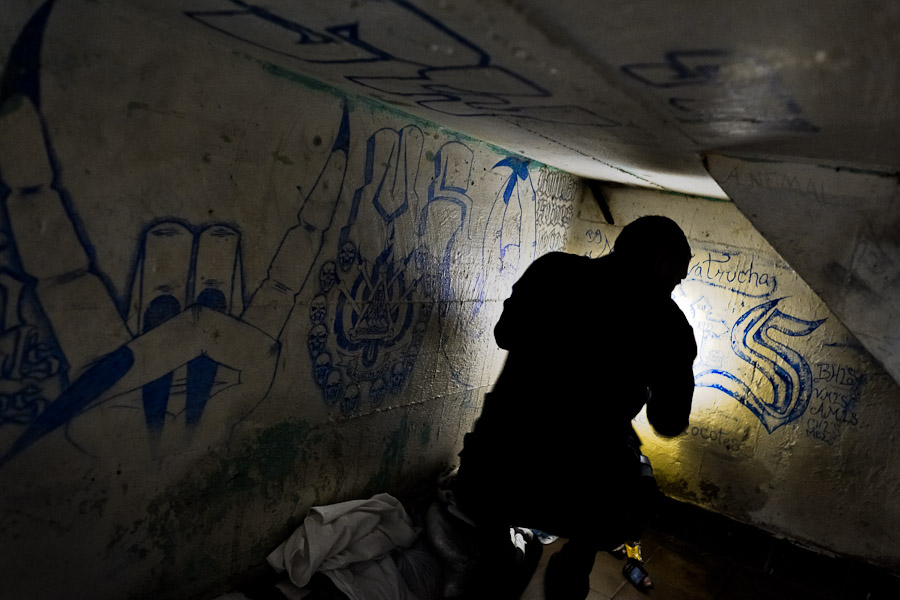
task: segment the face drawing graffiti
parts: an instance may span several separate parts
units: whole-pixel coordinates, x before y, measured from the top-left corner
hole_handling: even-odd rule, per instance
[[[359,386],[356,384],[349,384],[346,389],[344,396],[341,402],[341,411],[343,416],[347,417],[351,416],[357,412],[360,406],[361,392]]]
[[[391,371],[390,381],[392,390],[399,390],[403,385],[407,375],[406,366],[401,362],[399,362],[394,364]]]
[[[340,396],[343,386],[343,379],[339,370],[332,370],[329,374],[326,381],[324,390],[326,403],[329,406],[333,406],[337,401]]]
[[[347,241],[340,247],[338,261],[341,271],[348,272],[356,259],[356,249],[355,244],[351,241]]]
[[[320,284],[323,293],[327,293],[333,288],[337,281],[337,276],[335,263],[332,261],[324,263],[320,272]]]
[[[314,324],[318,325],[323,323],[327,315],[327,302],[325,296],[321,295],[317,295],[311,302],[309,310],[310,321]]]
[[[315,358],[314,371],[315,379],[320,386],[324,385],[327,380],[327,378],[333,367],[332,364],[331,355],[327,352],[322,352]]]
[[[316,357],[323,349],[327,341],[327,330],[324,325],[319,324],[311,329],[308,335],[307,345],[311,356]]]
[[[380,406],[384,400],[387,391],[387,387],[384,379],[379,377],[372,381],[369,393],[370,402],[373,408],[376,408]]]

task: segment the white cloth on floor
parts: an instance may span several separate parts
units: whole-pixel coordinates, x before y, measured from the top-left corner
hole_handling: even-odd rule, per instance
[[[305,586],[315,572],[320,571],[329,576],[338,588],[352,600],[405,600],[413,597],[388,553],[395,549],[409,547],[415,542],[417,534],[409,517],[400,502],[389,494],[378,494],[367,500],[358,500],[311,508],[301,526],[283,543],[267,557],[269,564],[278,571],[287,570],[291,581],[299,587]]]
[[[402,577],[391,555],[377,559],[353,563],[344,568],[323,571],[332,581],[338,589],[348,596],[352,600],[418,600]]]

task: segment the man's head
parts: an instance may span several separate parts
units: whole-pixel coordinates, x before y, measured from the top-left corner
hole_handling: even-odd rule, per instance
[[[673,220],[662,216],[652,215],[638,218],[624,227],[615,242],[614,255],[649,279],[648,283],[654,288],[668,294],[686,277],[691,256],[690,246],[682,230]]]

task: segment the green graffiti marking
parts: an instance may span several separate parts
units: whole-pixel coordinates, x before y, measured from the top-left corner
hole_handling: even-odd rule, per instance
[[[22,103],[23,96],[16,94],[7,99],[0,107],[0,117],[14,112],[19,109]]]
[[[294,163],[288,156],[279,154],[276,150],[272,153],[272,157],[277,161],[282,163],[286,165],[293,165]]]
[[[176,567],[179,573],[183,572],[183,565],[176,564],[176,551],[180,540],[205,534],[208,529],[219,526],[240,503],[261,495],[268,506],[283,501],[285,486],[289,477],[303,471],[306,464],[316,456],[315,451],[323,436],[305,421],[279,423],[262,431],[255,440],[247,442],[233,454],[217,457],[215,465],[201,475],[189,476],[178,486],[168,489],[148,504],[147,510],[149,517],[146,526],[148,543],[162,552],[164,566],[170,568]]]
[[[419,441],[421,446],[425,447],[430,443],[431,437],[431,423],[425,423],[422,428],[419,435]]]

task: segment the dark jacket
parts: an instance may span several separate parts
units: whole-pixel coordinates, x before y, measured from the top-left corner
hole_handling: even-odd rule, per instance
[[[639,268],[633,268],[613,255],[596,259],[554,252],[536,260],[514,286],[494,333],[498,345],[508,351],[507,361],[492,391],[486,397],[482,413],[465,442],[462,462],[478,463],[480,471],[501,473],[512,478],[537,477],[557,485],[581,476],[585,464],[596,470],[621,470],[628,454],[624,446],[633,432],[631,421],[646,403],[648,420],[659,434],[674,437],[687,427],[694,387],[692,366],[697,351],[692,331],[683,313],[669,296],[651,292]]]

